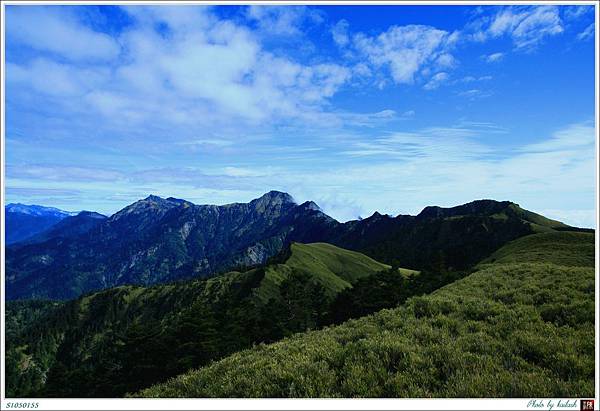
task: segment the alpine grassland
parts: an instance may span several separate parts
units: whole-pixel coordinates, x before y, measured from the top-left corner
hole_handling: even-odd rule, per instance
[[[522,237],[504,246],[475,268],[474,272],[429,294],[409,298],[400,306],[319,330],[299,333],[272,344],[260,344],[131,395],[142,397],[498,397],[594,397],[594,234],[575,232],[548,232]]]

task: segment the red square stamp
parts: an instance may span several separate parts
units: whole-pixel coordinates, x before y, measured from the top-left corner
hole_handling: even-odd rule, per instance
[[[584,399],[580,400],[580,410],[585,411],[594,411],[594,401],[595,400],[591,399],[582,400]]]

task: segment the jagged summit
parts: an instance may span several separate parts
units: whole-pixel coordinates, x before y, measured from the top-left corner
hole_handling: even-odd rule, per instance
[[[252,201],[264,201],[284,203],[289,203],[296,204],[295,200],[290,194],[279,191],[273,190],[266,193],[260,197]]]
[[[146,198],[139,200],[132,204],[141,203],[164,204],[179,204],[187,202],[186,200],[180,199],[173,197],[171,197],[163,198],[157,195],[151,194],[146,197]]]
[[[292,196],[286,193],[278,191],[269,191],[269,192],[256,199],[255,199],[250,202],[250,206],[254,208],[258,212],[274,212],[279,213],[275,210],[289,209],[297,205],[296,204]]]
[[[303,203],[299,206],[302,207],[304,209],[322,212],[322,210],[315,202],[311,201],[307,201]]]
[[[117,221],[128,215],[163,215],[170,209],[179,205],[178,202],[165,199],[155,195],[150,195],[147,197],[137,201],[122,209],[113,215],[110,219],[112,221]]]
[[[180,203],[185,202],[185,200],[179,199],[172,197],[170,197],[164,198],[157,195],[151,194],[145,198],[137,201],[136,203],[155,203],[159,204],[174,203]]]
[[[163,199],[159,196],[151,194],[152,195],[147,196],[144,200],[149,201],[163,201]]]
[[[294,198],[288,193],[275,190],[271,190],[261,196],[250,201],[250,203],[257,202],[287,204],[296,204]],[[182,203],[195,204],[187,200],[171,197],[163,198],[156,195],[152,194],[135,202],[129,206],[125,207],[126,208],[139,203],[159,203],[157,204],[169,203],[184,204]],[[216,206],[212,203],[204,203],[202,204],[196,204],[202,206]],[[242,203],[233,203],[231,204],[224,204],[225,207],[233,204],[244,204]]]
[[[173,197],[168,197],[167,196],[166,201],[179,203],[183,204],[184,203],[190,203],[186,200]]]

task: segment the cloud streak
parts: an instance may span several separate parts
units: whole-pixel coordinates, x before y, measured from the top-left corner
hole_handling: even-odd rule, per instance
[[[230,165],[210,171],[202,168],[157,168],[128,173],[116,173],[111,170],[83,170],[66,167],[36,166],[20,167],[20,174],[8,169],[10,189],[42,195],[34,190],[61,190],[49,184],[65,182],[83,197],[111,199],[114,193],[126,193],[131,186],[138,189],[127,196],[108,201],[111,208],[98,210],[109,213],[149,193],[179,197],[202,203],[214,203],[249,200],[269,189],[288,191],[299,201],[314,200],[328,213],[342,221],[372,214],[375,210],[391,214],[418,213],[425,205],[451,206],[482,198],[514,201],[533,211],[548,210],[548,204],[554,204],[552,216],[573,216],[566,223],[594,226],[594,210],[595,130],[589,123],[570,125],[537,142],[501,151],[481,141],[484,135],[504,136],[507,131],[494,125],[473,123],[448,127],[430,127],[410,132],[397,132],[371,140],[355,140],[345,151],[340,147],[331,154],[348,161],[332,160],[319,166],[315,165],[315,150],[303,150],[299,167],[282,166],[266,167]],[[28,177],[37,181],[33,186],[27,186]],[[569,210],[578,210],[577,215],[569,214]]]
[[[581,41],[585,41],[594,38],[595,30],[595,23],[591,23],[580,33],[577,35],[577,39]]]
[[[488,55],[484,55],[483,57],[486,62],[491,63],[499,62],[499,61],[503,60],[504,56],[504,53],[500,52],[496,52]]]

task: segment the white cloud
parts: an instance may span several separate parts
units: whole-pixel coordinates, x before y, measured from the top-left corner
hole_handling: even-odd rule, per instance
[[[485,128],[441,127],[425,129],[410,133],[396,133],[369,141],[357,141],[348,149],[339,153],[343,156],[378,159],[371,165],[350,166],[331,173],[327,183],[336,187],[338,195],[357,200],[355,204],[368,215],[376,210],[387,213],[417,213],[425,205],[451,206],[482,198],[513,201],[530,210],[540,212],[550,209],[555,210],[551,216],[563,215],[560,219],[568,224],[594,226],[593,215],[587,211],[595,208],[595,133],[593,125],[583,123],[568,126],[536,144],[517,148],[508,155],[480,142],[478,137],[485,132]],[[576,219],[572,210],[584,210]],[[304,176],[307,181],[316,183],[316,179]],[[384,209],[380,204],[388,204]]]
[[[284,36],[297,36],[302,35],[301,27],[305,22],[317,24],[322,22],[323,18],[318,11],[302,6],[289,7],[283,6],[261,5],[250,5],[247,10],[247,17],[257,22],[260,29],[266,33]]]
[[[592,23],[586,27],[582,32],[577,35],[577,39],[583,41],[594,38],[595,28],[595,23]]]
[[[415,214],[428,205],[453,206],[481,198],[513,201],[525,208],[572,225],[594,227],[595,181],[595,131],[592,123],[576,124],[566,127],[535,143],[517,147],[508,153],[487,144],[489,133],[506,133],[493,124],[471,122],[448,127],[431,127],[410,132],[398,132],[374,138],[363,137],[346,140],[344,144],[339,141],[327,151],[332,159],[325,164],[316,161],[300,168],[285,166],[261,167],[239,164],[208,170],[204,167],[176,170],[152,169],[137,173],[113,174],[111,170],[74,168],[56,169],[49,166],[19,167],[20,174],[17,179],[11,169],[9,185],[29,190],[64,190],[64,178],[71,182],[68,187],[79,192],[71,204],[108,212],[115,211],[114,204],[125,205],[152,192],[164,196],[173,196],[200,203],[224,203],[250,200],[271,189],[287,191],[299,201],[314,200],[329,214],[342,221],[371,214],[375,211],[392,214]],[[291,151],[301,151],[303,160],[311,159],[307,152],[322,149],[318,147],[285,147]],[[115,193],[125,193],[106,207],[97,208]],[[392,114],[385,110],[372,115],[386,117]],[[77,198],[82,198],[89,203],[82,204]]]
[[[178,33],[183,32],[200,30],[205,30],[219,21],[211,13],[209,7],[203,7],[179,5],[177,7],[145,6],[135,5],[133,6],[122,6],[122,9],[135,18],[136,24],[140,25],[147,28],[153,28],[158,23],[163,23],[170,27],[176,27]]]
[[[373,73],[372,71],[367,64],[363,63],[359,63],[352,67],[352,71],[353,75],[360,77],[366,78],[371,77]]]
[[[26,65],[19,65],[11,63],[6,63],[7,82],[15,84],[19,84],[26,87],[30,87],[40,93],[57,97],[80,97],[91,91],[96,87],[102,86],[108,80],[109,76],[108,70],[101,68],[88,68],[80,69],[68,64],[61,64],[45,58],[38,58],[30,62]]]
[[[574,6],[565,6],[561,7],[562,12],[565,19],[571,21],[577,20],[589,13],[593,13],[594,9],[594,5],[576,5]]]
[[[206,146],[225,147],[229,147],[234,145],[234,141],[216,138],[202,138],[200,139],[196,139],[179,143],[180,145],[195,146]]]
[[[446,72],[441,72],[436,74],[425,84],[423,88],[427,90],[432,90],[436,89],[442,84],[448,80],[449,76]]]
[[[452,57],[446,50],[454,40],[448,32],[428,26],[416,25],[409,25],[405,26],[392,26],[385,32],[375,37],[370,37],[362,33],[354,35],[353,40],[354,47],[368,59],[370,63],[376,67],[388,66],[395,83],[402,84],[409,84],[414,82],[416,74],[426,65],[433,62],[438,58],[442,57],[442,63],[449,63]]]
[[[489,151],[484,146],[468,139],[477,134],[476,128],[454,127],[431,127],[422,129],[416,132],[397,132],[385,137],[381,137],[367,142],[362,141],[354,144],[353,149],[343,151],[342,154],[354,157],[374,156],[383,155],[398,159],[422,158],[429,157],[433,158],[439,155],[450,157],[454,156],[469,157],[482,155]]]
[[[521,151],[528,153],[544,153],[569,151],[574,149],[579,150],[588,150],[592,155],[595,147],[594,129],[591,125],[585,123],[581,124],[575,124],[556,132],[550,137],[539,142],[525,145],[520,148]]]
[[[436,65],[441,69],[448,69],[456,67],[458,63],[457,61],[451,54],[447,53],[442,53],[436,60]]]
[[[391,118],[395,116],[396,114],[397,113],[393,110],[387,109],[385,110],[383,110],[372,115],[375,117],[378,118]]]
[[[303,65],[287,58],[276,57],[262,48],[258,40],[246,29],[227,21],[222,21],[207,30],[183,33],[176,43],[167,43],[157,50],[159,56],[153,56],[152,60],[141,59],[140,65],[156,71],[162,78],[161,82],[171,84],[177,96],[183,96],[193,99],[207,99],[210,103],[210,110],[214,110],[214,104],[226,113],[252,120],[261,120],[279,116],[294,117],[316,110],[324,100],[334,95],[349,78],[350,70],[337,64],[327,63],[312,65]],[[177,32],[176,26],[171,29]]]
[[[55,133],[73,134],[60,143],[88,144],[76,132],[94,136],[90,141],[114,153],[134,151],[130,144],[139,144],[141,153],[134,161],[159,163],[164,150],[185,158],[182,164],[204,164],[198,152],[220,153],[230,150],[243,151],[250,135],[277,134],[281,158],[295,156],[293,165],[282,169],[257,168],[245,163],[221,162],[218,170],[146,170],[125,181],[107,171],[76,169],[55,170],[40,164],[10,182],[14,188],[64,190],[64,181],[83,178],[72,187],[97,202],[116,193],[132,193],[141,198],[151,192],[205,202],[246,201],[272,188],[289,191],[298,199],[313,199],[340,220],[369,214],[376,210],[387,213],[414,212],[428,204],[453,205],[484,197],[514,200],[533,210],[588,210],[593,208],[594,172],[593,128],[586,124],[569,127],[539,142],[515,149],[510,157],[500,155],[477,137],[494,131],[492,127],[466,124],[372,137],[372,130],[362,136],[326,133],[335,126],[375,127],[414,116],[414,111],[399,108],[402,104],[374,108],[372,113],[349,113],[332,108],[331,98],[348,84],[358,80],[374,85],[443,82],[457,63],[451,53],[460,35],[427,26],[395,26],[380,34],[349,34],[345,48],[351,56],[342,64],[323,56],[306,63],[265,50],[261,35],[238,22],[220,20],[203,7],[176,7],[145,8],[131,7],[133,23],[116,41],[119,58],[112,58],[110,66],[103,61],[109,48],[62,55],[62,45],[47,45],[43,39],[34,47],[48,51],[42,58],[24,62],[7,60],[7,87],[19,86],[19,93],[6,94],[13,103],[22,95],[35,96],[39,110],[59,104],[61,117],[40,123],[40,136]],[[511,8],[510,20],[497,22],[498,36],[511,36],[516,44],[536,44],[554,34],[552,13],[527,21],[521,14],[536,16],[535,9]],[[491,95],[474,82],[490,80],[491,76],[468,76],[450,83],[470,83],[461,95],[473,99]],[[296,165],[310,160],[312,151],[331,155],[332,162],[313,161],[304,169]],[[279,24],[265,25],[272,17],[252,21],[262,30],[278,30]],[[80,26],[75,18],[56,15],[69,29]],[[311,129],[328,129],[310,140]],[[251,147],[254,156],[261,156],[262,145]],[[28,34],[30,40],[45,35],[41,25],[38,34]],[[313,144],[325,134],[330,144]],[[86,29],[94,40],[105,36]],[[158,24],[166,27],[164,34],[154,30]],[[88,184],[95,174],[104,180]],[[79,125],[73,129],[65,125],[73,121]],[[535,35],[535,27],[546,27]],[[118,200],[124,205],[132,198]],[[291,147],[281,147],[282,140]],[[302,147],[292,147],[301,140]]]
[[[225,176],[234,177],[264,177],[272,174],[272,171],[268,170],[261,170],[246,168],[230,166],[224,168],[222,172]]]
[[[349,25],[347,21],[342,19],[336,23],[333,27],[331,31],[334,42],[339,46],[342,47],[346,46],[349,42],[348,29]]]
[[[531,7],[507,7],[494,16],[487,30],[486,34],[492,37],[498,37],[507,35],[511,37],[517,49],[525,49],[532,48],[538,45],[545,37],[559,34],[563,32],[562,23],[559,14],[558,8],[554,6],[535,6]]]
[[[499,62],[499,61],[503,60],[504,56],[504,53],[500,52],[496,52],[491,54],[482,56],[485,61],[489,63]]]
[[[473,100],[481,98],[490,97],[493,93],[489,91],[485,91],[478,89],[470,89],[468,90],[461,91],[457,93],[459,96],[469,98],[467,99]]]
[[[125,8],[135,22],[118,38],[123,50],[119,59],[113,58],[111,65],[58,62],[45,58],[26,63],[9,63],[7,70],[9,81],[44,94],[62,98],[61,105],[69,104],[89,114],[98,113],[105,116],[107,126],[132,128],[142,123],[165,130],[168,124],[179,127],[205,124],[217,128],[235,121],[241,126],[246,123],[272,124],[280,119],[321,122],[327,101],[351,78],[352,70],[335,63],[302,64],[290,58],[276,56],[264,49],[259,37],[245,26],[216,18],[207,7],[136,7]],[[64,14],[46,13],[46,9],[25,7],[23,12],[8,15],[9,24],[25,24],[45,16],[56,25],[62,24],[76,36],[73,27],[74,17]],[[260,7],[248,11],[262,22],[274,18],[286,20],[287,12],[309,16],[318,15],[302,8],[278,7]],[[45,42],[37,39],[44,37],[47,25],[28,25],[29,39],[39,47],[45,46]],[[78,37],[90,40],[89,48],[95,48],[91,32]],[[161,23],[168,35],[161,35],[154,28]],[[73,53],[82,58],[87,56],[74,45]],[[111,37],[97,33],[100,39]],[[10,32],[11,39],[20,37]],[[102,52],[101,46],[94,53]]]
[[[104,61],[116,58],[120,52],[120,46],[114,39],[103,33],[95,32],[78,21],[75,16],[56,6],[51,6],[42,8],[23,5],[7,6],[6,11],[7,35],[11,40],[28,46],[38,50],[54,53],[70,60],[100,60]]]
[[[11,180],[18,179],[33,179],[41,181],[113,181],[125,178],[124,174],[116,170],[88,167],[48,165],[36,164],[30,164],[17,167],[13,166],[7,166],[7,174],[10,174]]]
[[[387,109],[381,111],[372,113],[354,113],[346,112],[338,113],[338,116],[342,121],[344,125],[366,127],[376,127],[394,120],[403,119],[407,119],[414,116],[414,111],[408,111],[399,115],[395,110]]]
[[[456,80],[456,82],[465,83],[479,82],[492,80],[493,78],[492,76],[488,75],[484,76],[477,77],[471,76],[466,76],[460,79]]]

